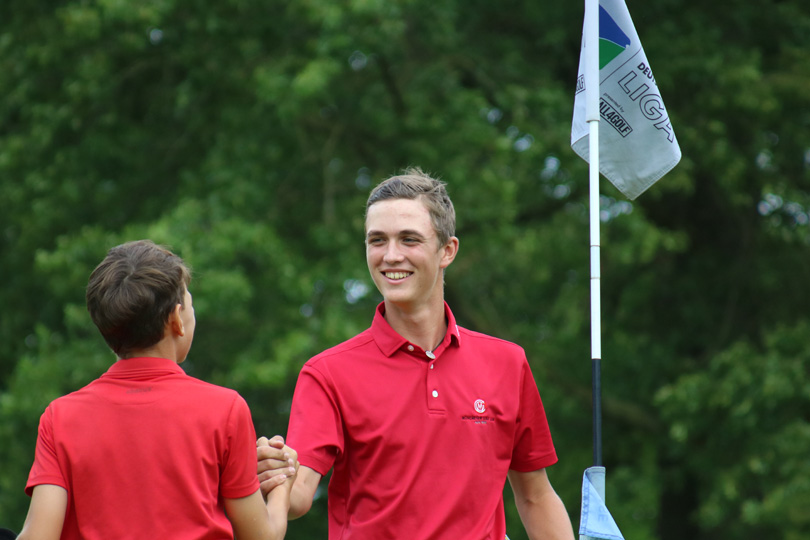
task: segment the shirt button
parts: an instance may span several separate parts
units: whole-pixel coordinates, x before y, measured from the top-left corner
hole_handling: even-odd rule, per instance
[[[430,370],[434,369],[434,364],[430,364],[429,369],[432,369]]]
[[[408,345],[407,349],[412,352],[414,349],[413,345]]]
[[[426,351],[426,356],[432,360],[436,359],[435,358],[435,356],[432,351]]]
[[[437,390],[433,390],[432,395],[435,398],[439,397],[438,396],[438,392]]]

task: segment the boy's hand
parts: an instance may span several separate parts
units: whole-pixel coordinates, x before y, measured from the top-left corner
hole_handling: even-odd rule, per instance
[[[262,494],[265,498],[270,491],[286,482],[289,490],[292,486],[298,469],[297,452],[285,444],[283,437],[277,435],[268,440],[266,437],[260,437],[257,441],[257,470]]]

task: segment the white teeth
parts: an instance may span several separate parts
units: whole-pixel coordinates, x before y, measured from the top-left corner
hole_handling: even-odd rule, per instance
[[[391,279],[402,279],[406,278],[409,274],[405,272],[387,272],[383,274],[388,278]]]

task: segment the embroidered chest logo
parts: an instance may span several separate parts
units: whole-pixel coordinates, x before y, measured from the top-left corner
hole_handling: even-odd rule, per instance
[[[464,421],[469,421],[478,425],[485,425],[489,423],[495,422],[496,418],[494,416],[486,415],[484,414],[488,412],[486,400],[480,398],[475,400],[474,400],[472,405],[475,414],[470,414],[462,415],[461,419]]]

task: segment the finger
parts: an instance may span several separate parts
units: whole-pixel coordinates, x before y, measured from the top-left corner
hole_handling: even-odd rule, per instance
[[[265,496],[276,487],[281,485],[287,480],[287,476],[282,475],[271,478],[260,482],[260,486],[261,490],[263,496]]]
[[[257,447],[264,446],[268,446],[269,444],[269,440],[265,437],[263,436],[258,438],[256,443]]]
[[[289,465],[286,461],[274,459],[265,459],[257,462],[257,472],[262,473],[266,471],[278,471],[289,468]]]
[[[285,468],[271,469],[265,470],[258,473],[258,478],[260,482],[273,478],[278,477],[283,477],[288,478],[296,475],[296,470],[292,467],[283,467]]]
[[[277,448],[284,448],[285,446],[284,438],[280,435],[276,435],[270,439],[269,440],[267,444],[272,447]]]
[[[274,470],[283,471],[281,470],[288,469],[293,471],[297,470],[297,461],[281,456],[269,457],[263,456],[261,452],[257,452],[257,469],[258,473]]]
[[[275,474],[285,473],[290,474],[295,474],[297,470],[296,463],[289,460],[269,459],[265,459],[257,462],[257,473],[261,474],[262,473],[272,471],[279,471]]]
[[[260,482],[265,482],[268,480],[277,479],[280,477],[286,478],[286,474],[284,470],[274,469],[276,470],[268,470],[258,474],[258,478]]]
[[[289,453],[286,452],[282,449],[275,448],[270,446],[258,446],[257,449],[257,460],[268,459],[273,459],[285,461],[291,457]]]

